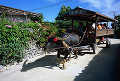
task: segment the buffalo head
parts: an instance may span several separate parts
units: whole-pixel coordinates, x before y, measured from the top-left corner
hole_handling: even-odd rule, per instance
[[[52,36],[49,38],[48,37],[48,42],[47,43],[43,48],[43,50],[49,52],[49,50],[56,49],[60,49],[58,48],[62,47],[62,41],[63,41],[69,38],[69,34],[67,37],[63,38]]]

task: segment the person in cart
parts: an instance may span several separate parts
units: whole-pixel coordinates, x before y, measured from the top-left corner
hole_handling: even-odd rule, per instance
[[[89,28],[90,26],[90,32],[88,33],[93,34],[95,34],[95,31],[91,31],[95,29],[95,23],[90,23]]]
[[[102,29],[106,29],[107,28],[103,25],[105,24],[101,24]]]
[[[102,29],[101,25],[100,24],[99,22],[97,25],[97,29]]]

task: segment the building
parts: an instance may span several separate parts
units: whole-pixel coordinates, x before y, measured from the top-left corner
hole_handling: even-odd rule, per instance
[[[0,15],[4,14],[3,13],[8,15],[4,17],[6,17],[6,19],[14,21],[23,22],[28,22],[26,21],[31,20],[31,17],[40,16],[40,14],[26,11],[14,8],[1,5],[0,6]]]

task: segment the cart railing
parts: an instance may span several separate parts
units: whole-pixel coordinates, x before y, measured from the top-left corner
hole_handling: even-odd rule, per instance
[[[96,36],[101,36],[110,35],[114,34],[114,29],[97,29],[96,32]],[[92,29],[89,31],[94,32],[95,32],[95,29]]]
[[[96,36],[101,36],[110,35],[114,34],[114,29],[97,29],[96,32]]]

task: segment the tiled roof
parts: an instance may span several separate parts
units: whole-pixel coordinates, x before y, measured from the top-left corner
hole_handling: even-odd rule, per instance
[[[18,9],[14,8],[1,5],[0,6],[0,13],[7,12],[11,15],[27,15],[25,14],[30,15],[36,16],[41,14],[31,12]]]
[[[96,16],[98,16],[100,21],[102,22],[111,21],[116,21],[116,20],[112,18],[97,12],[86,9],[79,7],[75,7],[77,8],[73,9],[67,13],[63,15],[69,17],[80,20],[87,21],[87,20],[91,21],[95,21],[96,20]]]

